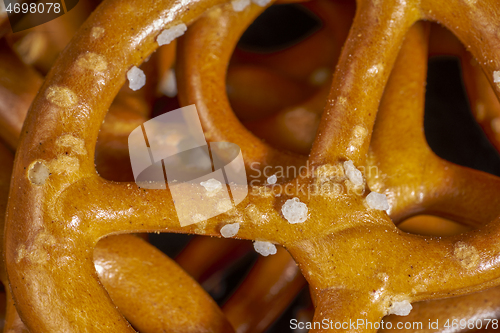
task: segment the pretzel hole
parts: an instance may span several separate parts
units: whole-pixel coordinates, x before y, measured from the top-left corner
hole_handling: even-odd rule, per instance
[[[322,22],[314,13],[300,5],[290,4],[288,5],[273,5],[266,10],[249,26],[240,39],[229,65],[227,76],[227,91],[229,100],[236,115],[243,122],[253,121],[266,118],[278,112],[280,108],[300,103],[312,93],[312,88],[302,84],[296,77],[287,77],[287,74],[274,66],[270,68],[269,64],[265,64],[269,58],[272,63],[272,57],[280,57],[280,52],[284,54],[290,52],[290,48],[311,37],[321,28]],[[309,62],[306,57],[301,62]],[[274,83],[269,85],[265,83],[270,81]],[[285,90],[287,98],[283,98]],[[282,60],[286,61],[286,54]]]
[[[466,83],[463,76],[463,71],[458,56],[430,56],[428,67],[425,107],[424,128],[426,138],[431,149],[440,157],[453,163],[479,170],[500,176],[500,155],[488,138],[484,131],[473,116],[469,99],[465,89]],[[452,33],[437,25],[433,25],[430,38],[430,53],[439,54],[461,52],[465,54],[464,47]],[[444,50],[432,48],[439,42],[432,39],[439,39],[441,35],[446,36],[448,47]],[[484,112],[477,109],[477,105],[473,105],[474,112]],[[481,119],[481,115],[477,113],[476,118]],[[469,60],[464,58],[463,62]]]
[[[297,4],[283,4],[281,5],[274,5],[265,10],[249,27],[241,37],[237,47],[244,50],[248,50],[252,52],[267,53],[271,53],[285,49],[303,40],[318,30],[322,25],[321,20],[312,12],[305,7]]]
[[[232,108],[239,119],[251,132],[274,147],[305,155],[309,153],[316,134],[335,66],[353,18],[355,7],[354,2],[347,5],[341,2],[328,3],[320,0],[315,0],[303,5],[293,4],[272,6],[262,13],[243,34],[232,57],[227,74],[227,93]]]
[[[398,228],[409,233],[427,236],[450,236],[460,234],[472,230],[473,228],[458,223],[451,220],[435,216],[427,215],[417,215],[404,220],[400,225],[399,223]]]
[[[112,104],[101,126],[96,145],[95,161],[96,169],[100,176],[108,180],[123,182],[133,182],[134,180],[129,154],[128,141],[128,137],[133,130],[141,125],[148,120],[151,116],[152,101],[154,92],[152,88],[156,82],[155,67],[155,55],[153,54],[150,59],[142,64],[139,68],[144,71],[146,78],[146,86],[136,91],[132,91],[129,87],[130,81],[127,79]]]

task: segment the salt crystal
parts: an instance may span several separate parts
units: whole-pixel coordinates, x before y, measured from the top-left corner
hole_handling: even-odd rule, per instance
[[[289,223],[293,224],[297,223],[301,223],[307,220],[308,216],[308,208],[306,204],[301,202],[297,197],[287,200],[282,207],[282,213],[285,218]]]
[[[373,209],[382,210],[388,210],[390,207],[385,194],[375,193],[377,192],[370,192],[366,197],[366,201],[369,207]]]
[[[388,314],[394,314],[400,316],[406,316],[410,313],[412,309],[412,305],[407,301],[403,301],[399,302],[394,302],[391,306],[388,311]]]
[[[494,83],[499,83],[500,81],[500,71],[494,71],[493,74],[493,79]]]
[[[277,253],[277,250],[275,245],[269,242],[263,241],[255,241],[253,244],[255,251],[263,256],[265,256],[272,255]]]
[[[272,0],[252,0],[252,2],[262,7],[267,6],[270,2]]]
[[[344,162],[344,166],[345,172],[349,180],[356,186],[363,185],[363,176],[360,170],[357,169],[354,165],[352,161],[349,160]]]
[[[162,80],[161,81],[159,89],[165,95],[172,98],[176,96],[178,91],[177,90],[175,71],[171,68],[164,76]]]
[[[143,71],[137,67],[133,66],[127,73],[127,77],[129,81],[129,88],[135,91],[141,88],[145,85],[146,81],[146,77]]]
[[[228,224],[222,227],[220,230],[221,235],[225,238],[229,238],[234,236],[238,233],[240,225],[238,224],[240,223],[235,223],[231,224]]]
[[[267,183],[270,184],[275,184],[277,182],[277,178],[276,175],[272,175],[267,178]]]
[[[31,182],[32,183],[36,185],[43,185],[47,179],[50,175],[50,171],[48,167],[43,162],[39,161],[38,161],[31,165],[31,166],[28,172],[28,177]]]
[[[221,182],[213,178],[199,184],[202,185],[208,191],[206,192],[213,193],[218,192],[222,187],[222,186]]]
[[[234,11],[236,12],[240,12],[250,5],[251,1],[252,0],[233,0],[231,3]]]
[[[183,35],[187,29],[187,26],[183,23],[180,24],[172,27],[163,31],[158,35],[157,40],[158,43],[161,47],[161,45],[165,45],[170,43],[177,38]]]

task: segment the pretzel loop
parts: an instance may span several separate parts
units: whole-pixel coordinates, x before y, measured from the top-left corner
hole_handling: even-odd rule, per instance
[[[32,332],[53,332],[57,331],[78,332],[130,332],[134,331],[115,307],[98,281],[92,260],[92,250],[101,235],[91,228],[83,228],[76,216],[67,220],[61,217],[57,199],[69,186],[82,180],[96,178],[94,163],[94,151],[99,128],[114,97],[125,80],[125,73],[134,65],[139,65],[158,46],[154,40],[161,30],[183,22],[188,23],[219,1],[191,1],[180,3],[173,1],[161,1],[145,6],[142,1],[111,1],[104,2],[90,17],[53,67],[32,106],[24,126],[13,176],[16,180],[7,212],[6,233],[6,255],[7,269],[20,316]],[[78,193],[79,198],[89,197],[95,188],[88,187]],[[81,65],[81,56],[94,59],[90,67]],[[29,204],[32,209],[19,210],[20,202]],[[62,279],[68,272],[73,272],[74,276]],[[116,26],[116,18],[120,18],[120,26]],[[40,177],[35,176],[38,170],[42,171]],[[96,218],[97,223],[102,223],[102,219]],[[38,124],[46,124],[42,129]]]

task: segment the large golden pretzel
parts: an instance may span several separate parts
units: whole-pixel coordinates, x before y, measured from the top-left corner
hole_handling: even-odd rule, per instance
[[[500,12],[494,1],[357,1],[356,16],[341,54],[313,146],[308,158],[271,147],[255,137],[235,117],[225,93],[227,64],[242,33],[265,8],[253,5],[241,12],[234,12],[232,4],[214,1],[162,2],[145,5],[142,1],[104,1],[83,25],[47,75],[29,111],[21,133],[10,186],[5,229],[5,270],[1,278],[13,300],[8,299],[7,321],[15,330],[22,326],[15,309],[30,332],[134,332],[124,316],[140,331],[153,331],[188,323],[201,323],[190,331],[232,332],[233,328],[210,298],[174,264],[147,243],[133,236],[105,236],[142,232],[169,232],[219,236],[221,227],[238,220],[241,226],[236,238],[271,242],[286,247],[308,282],[315,306],[314,321],[348,322],[357,318],[378,323],[396,304],[461,295],[498,285],[500,256],[498,214],[500,180],[496,177],[452,164],[434,156],[423,136],[423,103],[429,27],[419,20],[439,21],[451,30],[472,53],[498,97],[500,87],[492,81],[500,62],[495,24]],[[94,159],[98,134],[108,109],[120,116],[120,106],[110,107],[132,66],[139,66],[158,46],[156,38],[160,32],[181,23],[190,25],[185,36],[178,41],[177,70],[181,105],[196,104],[208,141],[232,141],[241,147],[247,167],[253,162],[261,166],[307,166],[307,171],[299,177],[281,180],[286,193],[278,193],[278,186],[258,185],[249,187],[251,194],[232,211],[207,220],[204,225],[179,226],[169,190],[143,190],[134,183],[118,183],[101,178],[95,170]],[[452,237],[423,237],[402,232],[394,225],[419,212],[443,216],[480,229]],[[309,215],[304,223],[291,224],[282,216],[282,205],[294,196],[307,205]],[[357,188],[344,171],[344,162],[350,160],[358,167],[378,167],[378,175],[369,175]],[[386,194],[390,204],[389,213],[368,207],[365,197],[372,191]],[[12,148],[16,146],[19,120],[2,119],[1,125],[11,131],[4,137]],[[171,302],[177,307],[166,322],[161,308],[152,309],[167,298],[184,294],[188,296]],[[271,260],[283,271],[294,265],[282,250],[262,268],[271,273]],[[468,90],[486,86],[476,67],[468,67]],[[495,109],[495,101],[478,88],[473,98]],[[296,269],[289,280],[289,290],[297,290],[304,284]],[[145,278],[139,274],[145,261],[158,268]],[[199,188],[186,186],[183,194],[187,200],[198,194]],[[139,110],[133,121],[139,124],[145,119]],[[234,329],[245,321],[231,316]],[[375,331],[368,329],[352,330],[343,328],[330,331]],[[187,314],[181,310],[183,305],[193,310]],[[184,290],[175,282],[183,280]]]

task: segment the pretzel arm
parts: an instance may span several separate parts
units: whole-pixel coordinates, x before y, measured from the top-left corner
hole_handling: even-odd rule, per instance
[[[369,1],[359,0],[355,18],[335,72],[329,97],[309,159],[313,165],[317,164],[332,163],[348,159],[352,160],[355,165],[362,165],[368,149],[374,122],[382,95],[399,50],[406,34],[411,25],[420,18],[412,2],[381,1],[378,5]]]
[[[295,263],[286,250],[278,247],[276,255],[265,257],[260,257],[238,289],[224,305],[222,309],[237,332],[264,332],[271,324],[277,318],[281,315],[288,305],[297,295],[306,283]]]
[[[211,218],[200,224],[196,223],[184,227],[180,225],[172,198],[168,190],[146,190],[129,183],[114,183],[95,177],[89,177],[73,185],[63,192],[59,200],[52,205],[56,208],[53,214],[59,216],[67,223],[76,219],[80,222],[79,226],[80,230],[92,235],[96,240],[110,234],[144,232],[161,232],[184,233],[215,236],[220,236],[220,228],[227,223],[239,222],[241,226],[237,238],[246,239],[260,239],[278,243],[283,242],[283,235],[268,231],[278,229],[284,234],[289,233],[296,234],[299,229],[284,220],[276,211],[274,207],[275,199],[273,195],[254,195],[252,191],[235,209]],[[207,191],[201,186],[186,184],[183,190],[184,200],[192,200],[201,196]],[[100,187],[101,197],[84,196],[86,189]],[[74,200],[78,197],[82,200]]]
[[[424,132],[424,107],[425,81],[427,69],[427,48],[422,46],[427,44],[427,31],[406,41],[411,44],[412,53],[401,51],[383,96],[374,129],[366,168],[367,182],[371,190],[386,193],[391,204],[390,215],[394,222],[398,223],[415,214],[424,213],[440,215],[471,226],[478,227],[491,221],[499,214],[500,194],[500,178],[489,174],[453,164],[438,157],[427,144]],[[482,205],[485,194],[488,194],[491,204],[486,206]]]
[[[100,279],[121,313],[141,332],[157,332],[165,330],[172,332],[197,332],[206,331],[230,333],[234,331],[229,322],[215,302],[196,282],[169,258],[153,246],[133,235],[109,236],[98,243],[94,253],[94,262]],[[184,315],[174,315],[180,313]]]
[[[299,166],[304,164],[304,158],[297,155],[283,152],[269,146],[256,137],[246,129],[236,117],[229,104],[226,92],[226,76],[227,66],[235,46],[241,35],[250,24],[264,9],[260,6],[252,5],[242,12],[233,12],[230,2],[220,8],[216,8],[207,15],[199,20],[190,28],[185,37],[179,43],[177,70],[179,74],[179,98],[182,105],[195,104],[199,113],[209,141],[226,141],[238,144],[241,149],[245,162],[254,164],[253,168],[261,169],[269,165],[294,165]],[[196,50],[205,50],[200,53]]]
[[[414,268],[403,270],[411,274],[411,289],[415,296],[415,300],[431,299],[455,296],[482,290],[498,285],[500,278],[500,263],[498,259],[500,255],[498,248],[497,240],[500,234],[500,218],[478,230],[474,230],[462,235],[439,239],[433,239],[423,236],[415,245],[411,260],[406,262],[405,266],[411,264]],[[427,258],[437,258],[432,261],[427,260],[426,267],[420,263]],[[412,274],[408,272],[415,270],[419,270]]]

